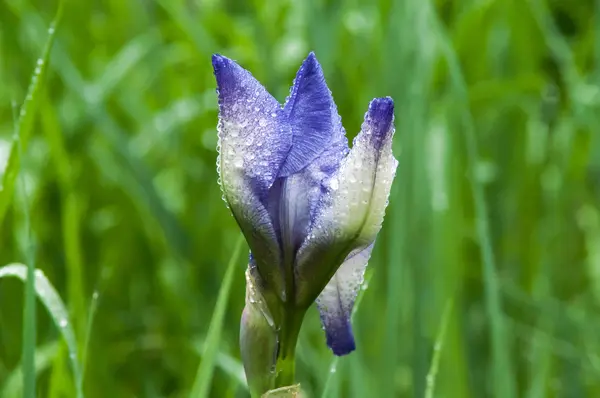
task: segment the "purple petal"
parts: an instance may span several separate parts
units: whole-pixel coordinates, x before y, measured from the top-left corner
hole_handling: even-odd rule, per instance
[[[265,205],[269,191],[291,146],[292,134],[281,106],[251,74],[229,59],[215,54],[212,59],[218,89],[219,107],[219,155],[218,166],[223,194],[255,257],[260,275],[283,296],[283,277],[279,268],[281,255],[274,227]]]
[[[326,84],[323,73],[314,53],[310,53],[298,72],[284,110],[288,113],[293,133],[293,145],[280,172],[282,182],[278,188],[278,202],[274,202],[281,231],[283,249],[294,255],[307,235],[311,221],[315,217],[317,206],[321,196],[326,190],[327,180],[337,169],[348,151],[347,139],[329,89]]]
[[[292,133],[281,106],[251,74],[233,61],[221,55],[214,55],[212,59],[218,89],[220,121],[221,129],[219,138],[223,141],[229,141],[232,151],[226,154],[231,158],[225,158],[225,162],[230,161],[236,167],[241,160],[245,175],[251,180],[252,184],[263,197],[271,186],[289,151],[292,141]]]
[[[388,98],[379,98],[371,102],[359,135],[355,138],[352,149],[342,163],[339,169],[328,181],[328,192],[320,198],[318,213],[311,225],[309,235],[298,251],[296,258],[296,300],[300,303],[308,303],[317,296],[344,260],[353,250],[370,245],[375,239],[380,230],[397,164],[392,152],[393,124],[393,101]]]
[[[335,355],[341,356],[349,353],[355,349],[355,344],[351,324],[351,314],[358,292],[363,281],[364,273],[374,245],[373,243],[367,247],[351,253],[340,267],[316,300],[320,313],[321,320],[325,330],[327,343]]]
[[[365,120],[363,124],[363,130],[369,135],[374,148],[379,152],[388,137],[392,133],[392,129],[394,106],[393,100],[389,97],[384,98],[375,98],[369,105],[369,110],[365,116]]]
[[[335,142],[340,129],[339,122],[339,117],[330,91],[326,84],[322,69],[312,51],[303,63],[298,71],[284,109],[289,118],[293,133],[292,147],[282,168],[279,175],[283,177],[296,173],[306,167]]]

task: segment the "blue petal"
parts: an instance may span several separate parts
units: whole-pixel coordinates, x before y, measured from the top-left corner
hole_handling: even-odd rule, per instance
[[[292,133],[283,110],[280,105],[252,75],[233,61],[221,55],[213,55],[212,59],[219,94],[220,132],[221,146],[227,140],[232,150],[225,162],[231,161],[232,166],[244,169],[244,173],[252,182],[262,199],[273,183],[290,149],[292,141]]]
[[[336,140],[338,131],[339,117],[330,91],[326,84],[322,69],[316,58],[315,54],[311,52],[303,63],[298,71],[284,108],[292,126],[293,136],[292,147],[282,168],[279,175],[284,177],[298,172],[306,167],[328,148]]]
[[[348,145],[344,130],[330,91],[327,86],[320,66],[314,54],[310,53],[299,70],[284,109],[289,116],[293,134],[292,148],[279,174],[281,182],[277,189],[279,195],[274,195],[277,199],[273,202],[279,223],[282,245],[287,258],[293,257],[307,235],[311,223],[314,218],[321,195],[325,192],[328,178],[337,171],[341,161],[348,152]]]
[[[273,224],[266,206],[269,190],[273,184],[291,146],[292,134],[281,106],[251,74],[229,59],[215,54],[212,59],[218,89],[219,107],[219,152],[218,167],[223,194],[256,259],[258,269],[265,282],[273,286],[278,293],[283,296],[283,276],[280,269],[281,253]]]
[[[316,301],[320,312],[321,320],[325,330],[327,344],[332,350],[334,354],[340,356],[348,354],[355,349],[355,344],[351,324],[351,315],[355,300],[363,280],[365,270],[373,248],[374,242],[365,248],[359,249],[350,254],[331,279]]]
[[[393,134],[393,121],[394,105],[393,100],[389,97],[383,98],[375,98],[369,105],[369,109],[365,116],[365,119],[363,125],[363,131],[365,131],[370,138],[372,145],[377,151],[381,151],[383,144],[389,139],[391,134]]]
[[[301,303],[308,303],[317,296],[347,256],[356,249],[370,245],[375,239],[381,227],[397,165],[392,153],[393,123],[393,102],[389,97],[372,100],[360,133],[357,136],[347,157],[343,160],[339,169],[328,181],[328,192],[321,197],[317,215],[311,225],[309,235],[297,252],[295,269],[296,277],[296,302]]]

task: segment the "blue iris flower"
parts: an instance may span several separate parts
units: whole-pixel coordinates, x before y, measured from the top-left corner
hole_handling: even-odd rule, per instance
[[[219,157],[217,163],[223,196],[245,237],[251,252],[247,277],[248,287],[247,304],[261,302],[261,311],[270,326],[279,334],[279,344],[292,334],[290,341],[294,344],[302,317],[308,307],[316,300],[325,331],[327,344],[336,355],[345,355],[356,349],[350,322],[351,311],[363,278],[365,269],[382,223],[397,165],[392,150],[394,104],[391,98],[377,98],[371,101],[361,129],[350,149],[331,93],[326,84],[322,70],[314,54],[310,53],[298,71],[286,102],[283,106],[246,70],[233,61],[221,55],[214,55],[212,61],[217,82],[219,109],[218,135]],[[291,313],[302,314],[295,317]]]

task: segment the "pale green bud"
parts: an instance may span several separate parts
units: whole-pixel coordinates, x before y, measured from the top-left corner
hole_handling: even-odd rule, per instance
[[[240,341],[241,355],[249,388],[253,397],[259,397],[264,393],[274,387],[276,373],[275,370],[278,351],[278,338],[277,331],[268,307],[260,290],[257,286],[249,268],[246,272],[246,304],[242,314],[240,334]]]

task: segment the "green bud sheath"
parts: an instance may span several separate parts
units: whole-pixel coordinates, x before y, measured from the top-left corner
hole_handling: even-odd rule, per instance
[[[249,388],[253,397],[259,397],[264,393],[274,388],[275,378],[275,368],[278,351],[278,339],[276,329],[268,308],[262,295],[256,286],[248,269],[246,273],[247,286],[246,291],[246,304],[242,314],[240,334],[240,341],[241,355]]]

